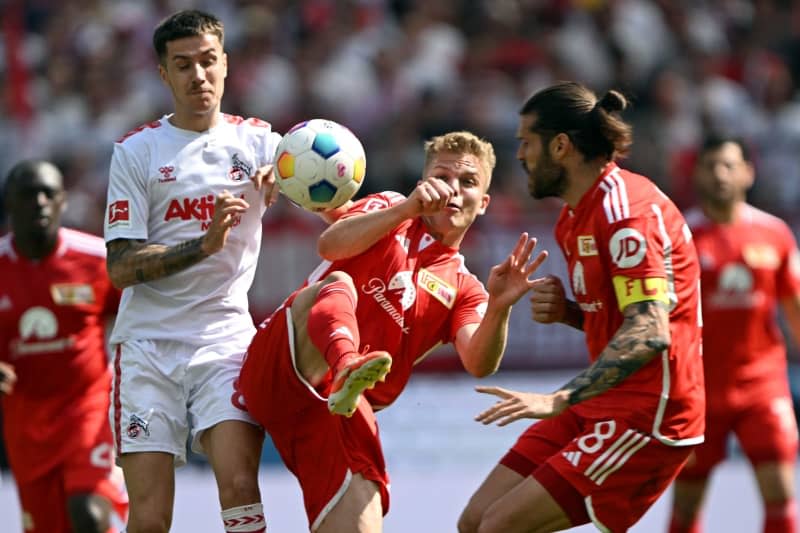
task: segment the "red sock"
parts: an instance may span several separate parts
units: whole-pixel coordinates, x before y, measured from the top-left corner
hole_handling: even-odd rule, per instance
[[[307,322],[307,330],[311,341],[322,353],[331,369],[335,368],[339,360],[346,355],[357,353],[360,342],[358,327],[355,314],[356,303],[349,285],[341,280],[326,285],[320,289],[317,298],[310,311]]]
[[[778,502],[770,503],[765,506],[764,529],[764,533],[794,533],[797,529],[797,505],[795,500],[791,499],[783,502]]]
[[[674,514],[671,517],[668,532],[671,533],[701,533],[700,515],[698,514],[690,524],[684,524],[679,521]]]

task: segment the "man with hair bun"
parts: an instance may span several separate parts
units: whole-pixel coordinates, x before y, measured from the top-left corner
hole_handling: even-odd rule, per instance
[[[474,494],[459,520],[459,532],[502,532],[555,531],[591,522],[602,531],[624,531],[633,525],[668,486],[697,444],[703,441],[705,404],[701,344],[698,261],[688,227],[677,208],[649,179],[618,167],[614,160],[625,154],[632,142],[631,127],[617,115],[628,106],[623,94],[611,90],[598,100],[594,93],[578,83],[563,82],[534,93],[522,107],[518,130],[519,146],[517,155],[526,170],[530,194],[536,198],[559,196],[565,203],[554,232],[565,257],[574,301],[567,298],[563,282],[553,275],[534,281],[531,298],[532,319],[541,323],[560,322],[585,331],[591,365],[552,394],[511,391],[497,387],[477,387],[478,391],[499,397],[495,405],[475,417],[480,423],[504,425],[523,418],[544,419],[527,429]]]

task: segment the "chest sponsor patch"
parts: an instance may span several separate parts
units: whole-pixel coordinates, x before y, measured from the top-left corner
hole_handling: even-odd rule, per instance
[[[72,283],[51,284],[50,290],[54,303],[61,305],[68,305],[91,304],[95,302],[95,295],[93,287],[89,284]]]
[[[631,268],[640,264],[645,257],[647,249],[647,243],[645,237],[637,230],[633,228],[623,228],[616,231],[612,236],[609,243],[609,248],[612,260],[620,268]]]
[[[430,294],[449,309],[451,309],[456,299],[457,289],[425,269],[421,269],[418,278],[418,286]]]
[[[598,255],[598,252],[595,239],[593,235],[582,235],[577,237],[577,242],[578,252],[579,256],[585,257]]]
[[[660,301],[669,306],[669,300],[667,280],[664,278],[630,278],[626,276],[613,276],[613,283],[620,311],[624,310],[629,304],[647,301]]]
[[[750,268],[757,269],[763,269],[774,270],[778,268],[780,264],[780,259],[778,251],[772,246],[767,244],[748,244],[743,247],[743,258],[745,262]]]

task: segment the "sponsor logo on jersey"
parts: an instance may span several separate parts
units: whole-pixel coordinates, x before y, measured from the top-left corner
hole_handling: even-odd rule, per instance
[[[61,305],[69,305],[90,304],[95,302],[94,288],[90,284],[76,283],[62,283],[50,285],[51,296],[56,304]]]
[[[233,154],[231,163],[232,165],[229,171],[229,177],[234,181],[240,181],[250,176],[252,172],[252,167],[248,164],[240,159],[238,154]]]
[[[404,318],[403,311],[407,310],[414,302],[416,298],[416,290],[413,284],[412,275],[411,271],[401,271],[394,276],[388,285],[382,280],[378,278],[372,278],[365,284],[361,286],[361,291],[366,295],[370,295],[401,329],[404,334],[410,334],[410,328],[404,324]],[[399,302],[402,310],[398,310],[394,304],[390,301],[387,295],[387,291],[391,291],[389,294],[400,292]]]
[[[457,289],[425,269],[421,269],[418,278],[418,285],[451,310],[456,298]]]
[[[595,239],[593,235],[583,235],[577,237],[578,254],[583,257],[594,256],[598,255],[598,251]]]
[[[773,246],[766,244],[748,244],[743,246],[743,257],[745,262],[750,268],[757,269],[761,269],[776,270],[780,265],[780,257],[778,252]]]
[[[11,342],[10,347],[13,357],[22,357],[28,355],[65,350],[73,346],[75,341],[71,338],[56,338],[59,326],[56,316],[50,309],[40,306],[35,306],[28,309],[21,315],[18,325],[19,338]]]
[[[580,261],[576,261],[575,265],[574,265],[571,278],[573,291],[575,295],[586,295],[587,291],[584,274],[584,269],[583,265]]]
[[[174,182],[177,178],[173,173],[175,170],[174,166],[161,166],[158,170],[162,177],[157,180],[160,183]]]
[[[185,221],[194,220],[199,220],[201,223],[201,230],[206,231],[210,225],[210,222],[214,215],[215,195],[209,194],[201,197],[189,198],[173,198],[170,202],[166,210],[164,217],[164,221],[181,220]],[[237,214],[234,218],[233,228],[241,223],[241,216]],[[239,197],[244,198],[243,194]]]
[[[666,278],[630,278],[626,276],[613,276],[613,283],[620,311],[631,304],[646,301],[660,301],[669,306],[668,285]]]
[[[623,228],[618,230],[612,235],[609,245],[611,257],[614,263],[621,268],[631,268],[640,264],[644,258],[646,254],[647,243],[644,237],[640,232],[633,228]]]
[[[111,203],[108,207],[108,227],[111,228],[119,226],[126,227],[130,225],[129,200],[118,200]]]
[[[716,289],[709,297],[710,306],[723,309],[742,308],[747,309],[759,306],[764,302],[766,297],[760,290],[756,290],[752,272],[746,265],[739,263],[729,263],[721,269]]]

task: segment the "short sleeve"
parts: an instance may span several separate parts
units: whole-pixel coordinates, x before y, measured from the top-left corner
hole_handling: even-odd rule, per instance
[[[148,235],[148,200],[146,182],[146,168],[139,159],[135,157],[124,144],[118,143],[114,147],[110,168],[106,210],[104,224],[104,234],[106,242],[121,238],[128,239],[146,239]]]

